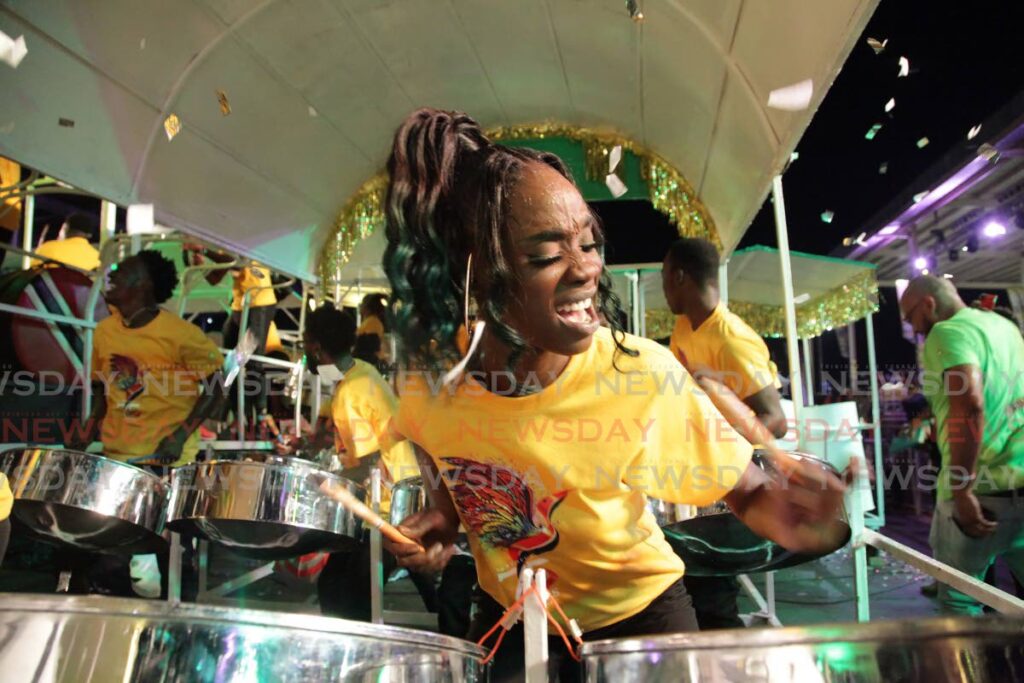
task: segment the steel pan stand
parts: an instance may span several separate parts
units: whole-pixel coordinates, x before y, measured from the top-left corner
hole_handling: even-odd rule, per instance
[[[370,532],[370,557],[371,569],[370,573],[371,585],[371,623],[378,624],[384,624],[383,611],[383,597],[384,583],[381,534],[378,528],[372,528]],[[381,473],[379,468],[374,467],[371,473],[371,508],[375,514],[380,514],[381,485]]]
[[[547,663],[549,658],[548,643],[548,618],[546,607],[550,597],[546,587],[546,573],[544,569],[533,570],[525,566],[521,572],[517,598],[532,588],[536,590],[536,599],[527,598],[523,604],[524,642],[525,650],[524,661],[525,683],[547,683]]]

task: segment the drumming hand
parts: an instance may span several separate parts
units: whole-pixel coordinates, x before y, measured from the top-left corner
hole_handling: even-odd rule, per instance
[[[953,491],[953,499],[955,506],[953,518],[965,535],[975,538],[979,538],[990,535],[997,529],[998,524],[986,517],[985,512],[973,491],[967,489]]]
[[[458,531],[457,526],[453,528],[448,519],[437,509],[431,508],[407,517],[397,528],[410,539],[419,543],[425,551],[415,545],[394,542],[384,537],[384,547],[396,557],[399,565],[421,573],[436,573],[441,572],[455,551],[454,541]]]
[[[166,465],[170,465],[180,459],[187,436],[183,434],[180,430],[176,430],[160,441],[154,453],[154,460],[157,464]]]

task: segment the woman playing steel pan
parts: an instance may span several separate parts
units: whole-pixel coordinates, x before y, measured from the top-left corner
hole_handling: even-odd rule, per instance
[[[823,545],[823,522],[836,515],[844,486],[834,478],[782,492],[751,462],[752,447],[734,432],[667,349],[619,329],[619,308],[601,259],[601,229],[560,160],[552,154],[502,146],[488,140],[474,120],[464,114],[422,109],[410,115],[396,133],[388,165],[386,269],[392,286],[393,331],[401,342],[400,408],[393,427],[415,443],[424,476],[445,482],[431,490],[433,508],[406,519],[402,531],[423,545],[388,544],[405,567],[434,571],[444,563],[461,520],[467,530],[484,593],[473,634],[484,633],[516,599],[517,575],[524,566],[545,568],[552,592],[588,640],[696,629],[693,611],[681,579],[685,570],[644,505],[645,495],[702,506],[723,497],[749,527],[791,549],[811,550]],[[499,680],[522,678],[522,636],[512,632],[498,653],[493,670]],[[467,357],[461,361],[455,339],[470,298],[475,300],[479,318]],[[552,666],[564,680],[578,676],[578,669],[552,645]],[[599,327],[600,314],[612,327]]]

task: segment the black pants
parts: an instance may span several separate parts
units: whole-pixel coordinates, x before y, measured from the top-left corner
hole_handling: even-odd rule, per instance
[[[352,551],[331,553],[328,561],[317,580],[317,592],[322,614],[351,620],[370,622],[372,614],[371,599],[370,545],[367,541]],[[437,612],[437,595],[432,577],[410,572],[410,577],[429,612]],[[385,581],[397,566],[394,556],[382,550],[383,573]]]
[[[470,629],[471,608],[477,581],[476,567],[473,557],[468,555],[455,555],[448,563],[443,571],[437,593],[438,619],[439,632],[445,635],[465,639]]]
[[[9,518],[0,521],[0,565],[2,565],[10,537],[11,531],[11,522]]]
[[[697,631],[698,627],[690,599],[681,578],[654,600],[640,613],[616,623],[584,634],[583,639],[589,641],[691,631]],[[522,681],[524,677],[524,635],[522,621],[507,633],[491,665],[490,683],[509,683]],[[569,655],[561,638],[556,634],[549,642],[548,680],[572,683],[582,680],[582,667]],[[503,615],[504,609],[484,592],[478,591],[476,597],[478,610],[473,621],[468,639],[477,642]]]
[[[263,365],[255,361],[246,365],[245,395],[247,416],[250,425],[254,424],[253,418],[267,411],[268,395],[267,380]],[[276,306],[250,307],[247,328],[253,334],[257,344],[254,354],[259,355],[265,354],[268,331],[276,313]],[[241,311],[233,311],[225,323],[222,331],[224,348],[233,349],[238,345],[241,319]],[[229,390],[230,400],[224,410],[234,410],[237,405],[237,393],[238,381]]]
[[[706,577],[685,575],[684,580],[685,586],[691,597],[697,620],[701,631],[745,627],[739,616],[737,602],[740,590],[740,583],[735,577],[721,576]]]

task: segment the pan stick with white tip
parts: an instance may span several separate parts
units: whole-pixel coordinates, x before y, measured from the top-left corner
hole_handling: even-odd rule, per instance
[[[425,552],[424,548],[418,543],[410,539],[350,493],[347,489],[339,487],[332,487],[329,481],[323,481],[320,485],[320,490],[326,495],[339,503],[366,523],[379,530],[382,534],[395,543],[410,544],[416,546],[421,552]]]

